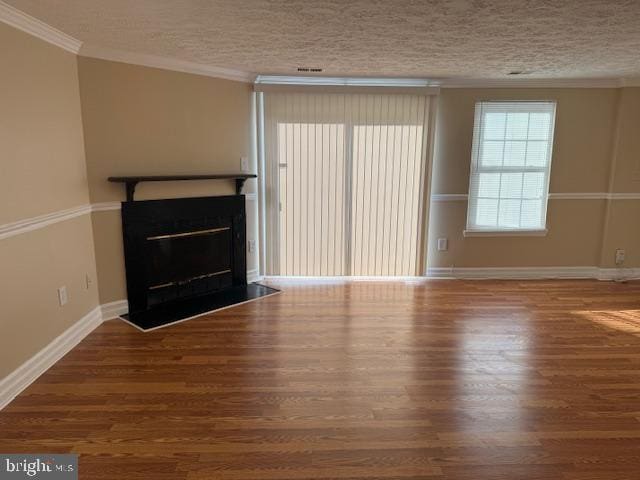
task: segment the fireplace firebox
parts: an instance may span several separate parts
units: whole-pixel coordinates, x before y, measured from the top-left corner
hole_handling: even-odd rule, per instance
[[[129,314],[124,318],[144,330],[151,329],[201,314],[205,312],[244,302],[276,291],[264,286],[255,284],[247,285],[246,272],[246,226],[245,199],[243,195],[122,202],[122,218]]]

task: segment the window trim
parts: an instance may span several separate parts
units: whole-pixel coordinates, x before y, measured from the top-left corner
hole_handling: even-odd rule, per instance
[[[542,229],[506,229],[502,230],[488,229],[487,230],[483,229],[470,230],[466,229],[462,232],[464,237],[504,237],[515,236],[519,237],[530,236],[534,236],[539,237],[547,235],[549,229],[546,228]]]
[[[544,236],[548,233],[547,220],[551,170],[554,148],[557,107],[557,101],[553,99],[546,99],[542,100],[480,100],[475,103],[473,132],[467,207],[467,215],[465,228],[463,232],[463,237],[516,236]],[[552,117],[550,127],[550,135],[548,139],[549,159],[547,167],[534,167],[516,166],[486,167],[478,168],[479,160],[480,145],[484,129],[482,104],[494,105],[505,104],[515,107],[510,111],[526,113],[537,112],[530,104],[541,104],[541,103],[553,105]],[[545,172],[545,183],[543,187],[543,214],[544,224],[539,228],[500,228],[492,227],[484,228],[471,226],[470,221],[472,213],[472,199],[478,198],[472,190],[472,177],[480,171],[485,172],[508,173]],[[548,111],[541,107],[541,111]],[[522,108],[517,107],[522,104]]]

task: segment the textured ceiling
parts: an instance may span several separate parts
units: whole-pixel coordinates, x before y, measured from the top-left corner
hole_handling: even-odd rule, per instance
[[[327,75],[414,76],[437,78],[504,78],[510,70],[528,70],[533,78],[623,77],[640,75],[640,0],[289,0],[4,0],[9,4],[91,45],[143,54],[161,56],[213,66],[255,73],[295,74],[298,66],[321,67]]]

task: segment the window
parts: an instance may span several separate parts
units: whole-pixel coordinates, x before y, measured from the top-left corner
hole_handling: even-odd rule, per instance
[[[555,102],[480,102],[476,104],[470,179],[467,225],[466,235],[481,232],[545,232],[547,201],[555,116]]]

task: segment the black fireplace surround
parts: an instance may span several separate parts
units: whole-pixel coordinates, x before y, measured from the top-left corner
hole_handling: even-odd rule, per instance
[[[197,315],[204,312],[246,301],[273,292],[269,288],[257,284],[247,285],[246,272],[246,226],[245,199],[243,195],[122,202],[122,218],[129,312],[126,319],[143,329],[153,328]]]

